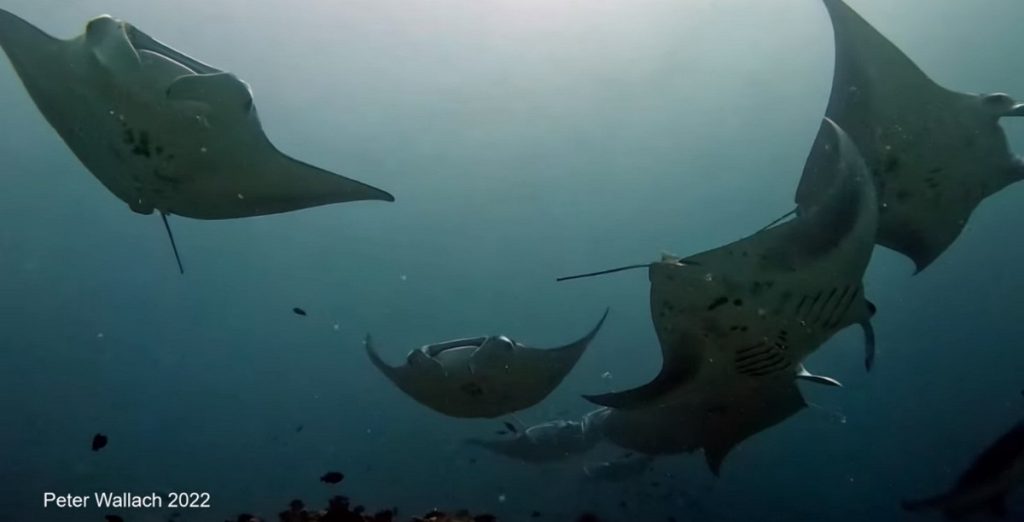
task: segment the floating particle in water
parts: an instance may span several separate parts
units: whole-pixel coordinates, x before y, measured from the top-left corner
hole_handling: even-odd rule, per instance
[[[97,339],[103,339],[104,337],[104,333],[100,332],[98,333],[97,334]]]
[[[298,307],[294,307],[292,310],[296,315],[303,316],[307,316],[307,312],[303,309]]]
[[[498,498],[499,503],[504,503],[507,499],[507,498],[506,494],[503,493],[499,495]]]
[[[405,281],[407,281],[407,275],[403,274],[400,276],[400,280],[404,282]]]
[[[238,193],[237,196],[238,199],[240,200],[244,200],[245,198],[245,197],[242,193]]]
[[[602,379],[606,380],[610,380],[614,377],[610,371],[605,371],[601,376]]]
[[[334,471],[326,473],[320,477],[320,481],[329,484],[338,484],[344,479],[344,475],[342,473]]]
[[[333,330],[335,331],[339,331],[340,329],[340,325],[339,323],[335,323],[334,325],[333,323]]]
[[[107,446],[108,442],[108,437],[102,434],[98,433],[94,435],[92,440],[91,447],[92,451],[98,451],[102,449]]]

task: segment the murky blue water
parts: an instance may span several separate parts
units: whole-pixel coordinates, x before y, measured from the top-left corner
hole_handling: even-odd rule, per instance
[[[802,387],[814,407],[740,445],[715,479],[698,454],[661,459],[647,476],[632,483],[608,485],[583,481],[580,462],[526,465],[462,446],[464,437],[491,435],[501,422],[450,419],[425,409],[395,390],[367,361],[361,343],[369,331],[392,363],[416,346],[455,337],[500,333],[543,347],[579,337],[609,305],[610,319],[580,364],[549,399],[518,416],[530,424],[593,409],[579,395],[635,385],[650,379],[660,365],[643,271],[556,285],[555,276],[654,259],[661,251],[690,254],[746,236],[787,210],[828,96],[833,66],[832,29],[819,1],[349,1],[171,2],[3,0],[0,5],[61,38],[79,34],[88,18],[108,12],[186,53],[237,74],[251,85],[268,136],[286,153],[395,193],[398,201],[343,204],[266,217],[221,222],[172,219],[188,273],[179,277],[158,217],[134,215],[83,168],[36,109],[6,59],[0,68],[0,512],[10,521],[101,520],[102,513],[42,509],[43,491],[209,491],[213,509],[183,514],[183,520],[222,520],[241,511],[275,514],[296,496],[316,505],[338,490],[316,481],[329,468],[346,473],[343,492],[365,505],[414,512],[463,506],[522,521],[535,509],[547,520],[565,520],[586,509],[612,520],[903,520],[899,500],[945,489],[981,448],[1021,416],[1024,375],[1022,345],[1024,186],[1014,185],[981,204],[960,239],[927,272],[913,278],[910,261],[879,247],[865,280],[867,294],[878,306],[879,364],[870,376],[863,372],[860,332],[844,330],[809,360],[811,368],[843,381],[845,388]],[[1022,3],[1014,0],[853,0],[849,3],[945,87],[972,92],[1002,91],[1024,97]],[[1024,123],[1003,120],[1013,149],[1024,151]],[[96,431],[109,435],[111,446],[95,454],[87,446]],[[140,511],[125,520],[164,521],[170,511]]]

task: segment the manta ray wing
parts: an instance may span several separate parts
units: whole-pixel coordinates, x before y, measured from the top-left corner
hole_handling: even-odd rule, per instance
[[[102,183],[136,212],[147,214],[157,211],[200,219],[228,219],[286,212],[320,205],[359,200],[394,200],[389,193],[291,158],[274,147],[264,133],[248,87],[243,81],[164,45],[129,24],[104,16],[90,21],[84,35],[68,40],[56,40],[9,12],[0,10],[0,42],[33,100],[72,151]]]
[[[862,153],[878,187],[881,214],[876,242],[912,258],[919,272],[928,266],[957,238],[974,209],[986,197],[1024,177],[1020,160],[1010,153],[1004,133],[998,122],[999,117],[1019,115],[1021,106],[1005,95],[972,95],[949,90],[934,83],[907,56],[841,0],[824,0],[835,31],[835,73],[826,115],[847,131]],[[831,184],[828,174],[816,168],[816,155],[823,149],[814,144],[794,199],[801,210],[821,199]]]
[[[702,435],[702,444],[708,465],[716,476],[720,473],[722,463],[728,454],[743,441],[758,433],[778,424],[799,412],[807,405],[800,391],[792,380],[760,387],[739,397],[731,399],[721,407],[710,409],[706,415]]]
[[[541,386],[547,389],[552,390],[559,385],[575,366],[592,342],[602,327],[610,311],[606,309],[602,316],[592,329],[581,338],[566,345],[555,348],[541,349],[521,346],[516,355],[517,364],[533,369],[525,377],[535,381]]]

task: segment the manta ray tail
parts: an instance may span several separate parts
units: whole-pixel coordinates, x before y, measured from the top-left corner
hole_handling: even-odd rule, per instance
[[[777,218],[767,225],[759,231],[763,231],[773,227],[781,222],[787,218],[794,215],[798,212],[799,208],[794,208],[781,216]]]
[[[610,269],[588,273],[562,277],[556,279],[557,282],[591,277],[609,274],[629,270],[640,268],[646,268],[650,267],[650,263],[631,265]]]
[[[183,266],[180,257],[173,234],[170,227],[168,222],[166,213],[161,212],[160,214],[172,247],[173,252],[179,269],[180,274],[184,274]]]

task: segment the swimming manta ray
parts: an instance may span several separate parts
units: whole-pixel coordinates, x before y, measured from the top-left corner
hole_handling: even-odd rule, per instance
[[[533,406],[550,394],[573,368],[601,327],[608,314],[607,310],[594,328],[581,339],[559,348],[549,349],[530,348],[504,336],[495,336],[460,339],[424,346],[409,353],[405,365],[393,367],[385,363],[377,353],[369,336],[365,341],[365,349],[372,363],[401,390],[418,402],[436,411],[453,417],[468,418],[493,418]]]
[[[584,465],[583,470],[584,475],[588,480],[608,482],[621,482],[633,480],[647,472],[651,467],[654,461],[654,457],[649,455],[629,455],[620,458],[598,462],[591,462]]]
[[[972,95],[949,90],[933,82],[907,56],[841,0],[824,0],[835,30],[835,72],[826,115],[845,130],[857,146],[876,180],[880,209],[877,242],[912,258],[918,273],[935,260],[959,235],[976,206],[985,198],[1024,178],[1024,161],[1010,152],[999,118],[1024,115],[1024,106],[1005,94]],[[804,172],[795,197],[799,213],[809,210],[824,196],[832,181],[820,170],[809,169]],[[812,156],[822,150],[814,146],[808,166],[816,164]]]
[[[809,374],[800,362],[841,329],[857,323],[866,331],[866,365],[870,370],[874,357],[874,336],[870,321],[874,308],[864,297],[861,281],[872,252],[878,213],[874,185],[856,148],[842,130],[826,118],[820,127],[814,169],[820,169],[834,180],[828,196],[800,216],[733,243],[685,258],[666,257],[649,266],[651,316],[663,353],[663,368],[652,382],[628,391],[585,397],[598,405],[627,409],[670,404],[684,399],[700,402],[741,393],[743,389],[774,380],[788,381],[801,378],[824,384],[838,385],[833,379]]]
[[[104,15],[89,21],[84,34],[65,41],[50,36],[15,15],[0,9],[0,43],[39,110],[86,168],[133,211],[142,214],[160,213],[166,227],[169,213],[199,219],[229,219],[278,213],[327,204],[359,200],[394,200],[386,192],[290,158],[276,149],[264,134],[248,85],[233,74],[216,69],[158,42],[130,24]]]
[[[583,422],[562,420],[555,420],[531,426],[509,439],[487,439],[471,438],[464,441],[469,445],[481,447],[498,454],[521,461],[534,463],[556,461],[587,453],[601,440],[593,431],[587,429]]]
[[[808,406],[793,379],[773,379],[750,386],[738,387],[726,393],[687,398],[670,404],[637,409],[602,408],[588,414],[585,418],[592,430],[605,440],[622,448],[653,456],[689,453],[702,449],[709,468],[715,475],[719,475],[723,461],[730,452],[743,441],[756,434],[780,423]]]

